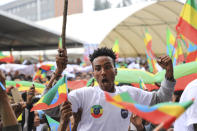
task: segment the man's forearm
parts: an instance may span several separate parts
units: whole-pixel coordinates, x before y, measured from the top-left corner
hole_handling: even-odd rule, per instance
[[[171,81],[175,81],[173,72],[173,68],[169,69],[167,69],[166,72],[165,77],[166,79]]]
[[[160,89],[156,92],[153,92],[153,94],[150,105],[152,105],[162,102],[169,101],[173,98],[172,97],[174,91],[174,87],[176,83],[176,81],[173,82],[168,80],[165,78],[164,81],[162,81]]]
[[[3,126],[10,126],[19,124],[17,122],[17,120],[13,110],[12,109],[12,108],[9,102],[7,97],[5,96],[7,98],[2,99],[0,104],[1,104],[0,108],[2,109],[0,109],[1,113],[1,117],[3,122]]]

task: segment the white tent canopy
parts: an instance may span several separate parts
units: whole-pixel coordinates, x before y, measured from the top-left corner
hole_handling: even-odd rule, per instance
[[[124,20],[109,33],[101,43],[100,46],[101,46],[113,47],[115,40],[118,40],[119,42],[120,53],[120,57],[139,56],[145,56],[145,49],[144,36],[145,30],[146,28],[151,35],[152,37],[152,48],[155,54],[158,55],[166,54],[166,29],[169,28],[176,38],[176,34],[175,27],[178,21],[179,17],[183,4],[179,2],[175,1],[159,1],[161,2],[156,2],[142,9],[130,14],[128,18]]]
[[[161,1],[159,2],[153,1],[138,3],[132,5],[128,7],[111,9],[89,13],[79,14],[68,16],[67,23],[67,30],[66,35],[70,38],[79,42],[86,44],[99,44],[102,46],[112,47],[116,39],[119,41],[120,51],[120,57],[130,57],[134,56],[145,55],[145,48],[144,39],[143,34],[146,27],[152,36],[153,40],[153,50],[157,56],[158,55],[166,53],[166,28],[169,27],[174,35],[175,33],[175,26],[178,20],[181,9],[183,4],[179,2],[169,0],[171,1]],[[36,23],[57,32],[61,32],[62,24],[62,17],[53,18]]]

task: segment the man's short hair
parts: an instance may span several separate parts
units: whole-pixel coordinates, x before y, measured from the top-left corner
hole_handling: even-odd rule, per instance
[[[101,56],[108,56],[112,58],[114,65],[115,67],[115,64],[116,56],[112,49],[110,49],[106,47],[103,47],[99,48],[95,50],[94,51],[93,53],[89,55],[89,60],[90,58],[91,63],[93,63],[93,60],[98,57]]]

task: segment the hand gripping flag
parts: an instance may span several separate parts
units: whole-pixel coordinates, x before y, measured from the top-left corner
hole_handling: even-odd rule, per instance
[[[190,106],[193,104],[193,100],[188,101],[183,103],[160,103],[153,106],[147,106],[138,104],[134,101],[133,101],[128,92],[124,92],[112,97],[106,92],[105,93],[106,101],[120,108],[129,110],[131,112],[154,124],[159,124],[163,122],[164,122],[164,128],[169,128],[172,123]]]
[[[68,94],[67,87],[67,81],[66,76],[64,76],[43,96],[41,98],[35,105],[31,110],[31,111],[38,110],[44,110],[48,109],[53,108],[59,105],[67,100],[67,92]]]

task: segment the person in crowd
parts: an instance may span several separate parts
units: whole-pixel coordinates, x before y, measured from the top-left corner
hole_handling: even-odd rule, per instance
[[[38,125],[34,123],[35,118],[35,114],[34,112],[30,112],[31,108],[32,108],[34,103],[36,103],[39,99],[40,98],[36,98],[35,95],[35,88],[34,84],[33,84],[28,91],[29,92],[24,92],[22,95],[23,100],[26,102],[26,107],[23,111],[22,116],[22,120],[21,124],[22,122],[23,131],[30,131],[34,129],[34,125]]]
[[[7,95],[5,89],[4,91],[2,87],[0,87],[0,113],[2,124],[3,131],[22,131],[21,127],[18,123],[15,115],[10,103],[9,104],[9,99]],[[0,81],[3,85],[4,87],[5,85],[5,78],[4,74],[0,71]]]
[[[181,115],[180,118],[178,118],[175,122],[174,127],[174,131],[197,131],[197,79],[194,80],[187,85],[181,96],[180,101],[180,102],[184,102],[189,100],[194,99],[194,102],[192,106],[187,109],[184,113],[184,114]]]
[[[174,88],[175,82],[173,74],[173,70],[172,61],[169,56],[163,56],[158,58],[158,62],[162,68],[166,70],[165,78],[161,85],[161,88],[156,92],[149,92],[128,86],[115,87],[114,83],[115,77],[117,73],[117,69],[115,68],[115,64],[116,56],[112,50],[105,47],[103,48],[99,48],[93,52],[90,56],[90,60],[92,65],[94,78],[96,79],[99,85],[92,88],[83,88],[71,91],[68,96],[68,101],[63,104],[62,105],[60,110],[61,116],[58,108],[45,112],[49,115],[54,116],[60,116],[60,123],[59,130],[62,131],[66,129],[69,119],[73,112],[77,112],[79,108],[82,108],[82,113],[81,120],[78,125],[77,130],[81,131],[94,130],[105,130],[124,131],[128,130],[130,119],[131,114],[126,109],[126,111],[112,105],[106,102],[104,93],[105,91],[109,93],[113,96],[122,92],[128,92],[135,101],[140,104],[148,105],[152,105],[160,102],[167,101],[171,100]],[[65,50],[59,50],[60,55],[56,57],[57,69],[59,75],[66,68],[67,61],[62,61],[67,59],[67,55]],[[46,92],[51,88],[48,86],[45,91]],[[52,79],[54,79],[55,76],[52,76]]]

